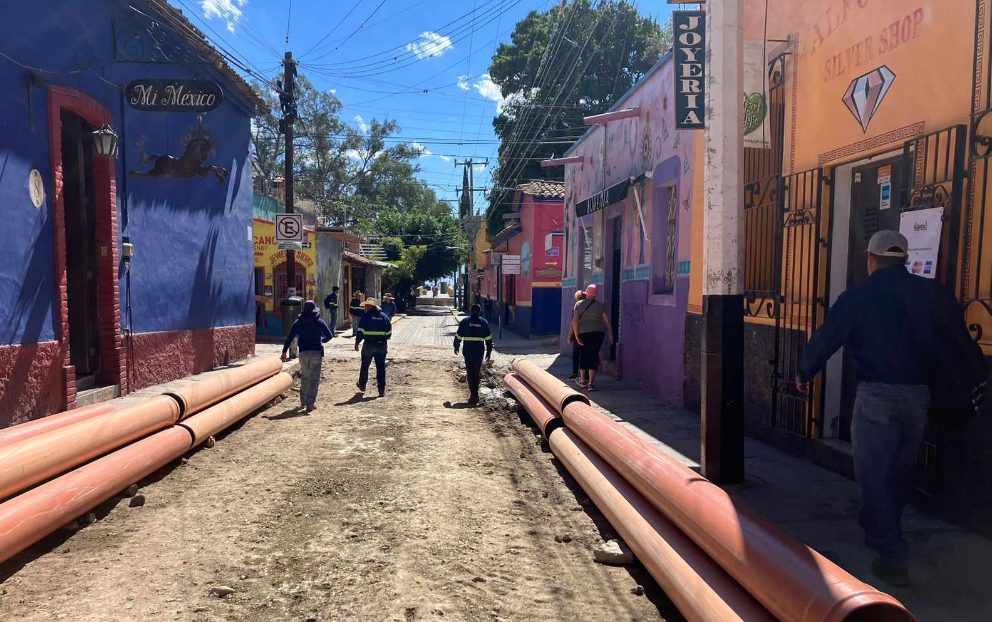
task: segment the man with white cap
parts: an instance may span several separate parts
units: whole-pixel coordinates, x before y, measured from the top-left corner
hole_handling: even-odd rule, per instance
[[[851,431],[856,476],[861,496],[859,520],[866,533],[866,543],[879,554],[872,567],[876,575],[894,585],[908,584],[908,546],[902,537],[901,516],[911,486],[919,447],[924,436],[931,399],[931,386],[939,387],[940,367],[956,367],[956,375],[969,379],[971,398],[980,403],[987,371],[982,351],[968,332],[960,307],[951,293],[934,280],[910,274],[905,266],[908,255],[908,240],[897,231],[880,230],[871,237],[867,251],[868,280],[858,288],[844,292],[833,305],[823,325],[814,332],[802,356],[796,381],[799,392],[806,394],[810,382],[839,348],[846,345],[854,363],[857,388]]]
[[[361,357],[362,361],[360,374],[357,386],[360,391],[364,393],[366,389],[370,364],[374,359],[376,367],[378,392],[380,397],[385,397],[386,375],[386,358],[388,351],[388,341],[391,337],[391,322],[389,317],[380,310],[377,299],[367,298],[363,303],[364,313],[357,321],[355,351],[361,350]],[[360,345],[364,339],[364,346]]]

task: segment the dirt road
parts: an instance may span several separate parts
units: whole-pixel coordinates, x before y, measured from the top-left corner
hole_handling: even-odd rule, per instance
[[[583,494],[542,448],[532,429],[503,407],[464,409],[465,385],[458,382],[457,360],[450,351],[451,316],[407,318],[397,326],[388,370],[389,386],[386,399],[356,396],[358,359],[346,339],[336,339],[326,354],[318,409],[308,416],[295,410],[296,394],[222,435],[214,448],[197,451],[143,484],[144,507],[130,507],[125,499],[99,509],[99,521],[74,532],[64,530],[0,566],[0,620],[121,620],[398,620],[678,620],[678,615],[641,567],[606,567],[592,562],[592,549],[614,533]],[[222,586],[234,591],[222,599],[209,593]],[[648,590],[642,597],[630,592],[639,583]]]

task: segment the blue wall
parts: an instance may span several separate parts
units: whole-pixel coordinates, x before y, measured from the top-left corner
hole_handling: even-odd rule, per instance
[[[30,71],[0,56],[0,189],[4,221],[0,234],[0,345],[37,342],[58,339],[54,235],[52,221],[52,177],[49,143],[47,86],[63,86],[80,91],[98,102],[114,116],[113,126],[121,135],[121,153],[116,164],[119,227],[123,227],[125,193],[130,216],[127,233],[137,250],[131,267],[132,307],[135,332],[168,331],[254,323],[251,165],[250,160],[250,107],[231,86],[206,64],[115,63],[111,17],[116,17],[118,33],[141,32],[142,17],[116,0],[48,0],[44,2],[12,3],[0,25],[3,52],[22,64],[46,71],[35,73],[48,83],[32,90],[29,111],[27,87]],[[181,135],[198,122],[195,114],[138,112],[123,102],[118,88],[137,78],[205,78],[217,82],[224,92],[224,101],[218,109],[202,115],[202,124],[216,136],[215,153],[205,162],[230,170],[226,186],[213,177],[186,179],[127,178],[127,170],[148,169],[139,158],[139,141],[143,138],[147,154],[182,155]],[[45,205],[36,210],[27,191],[30,170],[38,168],[45,182]],[[149,15],[156,15],[140,0],[129,4]],[[123,316],[126,292],[122,268],[120,299]]]

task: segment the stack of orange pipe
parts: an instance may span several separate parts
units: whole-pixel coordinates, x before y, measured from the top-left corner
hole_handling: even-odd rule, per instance
[[[530,414],[536,422],[562,414],[564,429],[550,431],[550,446],[629,544],[687,618],[694,622],[738,620],[743,609],[734,603],[729,613],[711,600],[740,597],[723,583],[725,577],[760,603],[768,617],[786,622],[913,622],[917,620],[898,600],[862,582],[749,509],[733,501],[727,493],[579,399],[557,401],[563,405],[557,413],[539,412]],[[533,397],[520,402],[527,408],[551,410],[553,401],[537,401],[538,387],[553,387],[550,374],[532,365],[513,365],[523,390],[531,390]],[[669,530],[692,542],[692,547],[683,546]],[[656,542],[656,535],[669,544],[668,550]],[[749,609],[747,615],[759,615]]]
[[[280,373],[281,361],[272,357],[227,371],[188,386],[176,394],[160,395],[120,410],[107,406],[64,413],[26,426],[25,431],[18,431],[19,426],[0,433],[0,499],[18,493],[0,504],[0,562],[109,498],[270,401],[290,387],[292,380],[288,374]],[[26,489],[59,473],[65,473],[30,490]],[[202,411],[178,425],[180,416]]]

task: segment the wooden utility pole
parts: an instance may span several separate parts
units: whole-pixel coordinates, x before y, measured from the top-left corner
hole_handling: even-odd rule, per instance
[[[704,329],[702,349],[702,378],[701,465],[703,475],[717,483],[735,483],[744,479],[744,326],[742,261],[743,199],[743,59],[742,0],[721,0],[706,3],[706,59],[713,59],[706,66],[706,99],[703,282]],[[675,32],[676,37],[690,34]]]
[[[284,62],[284,82],[283,91],[280,96],[282,106],[283,116],[281,123],[283,132],[286,138],[285,165],[285,209],[287,214],[294,214],[294,192],[293,188],[294,176],[294,123],[297,117],[297,108],[295,94],[296,63],[293,58],[292,52],[286,51]],[[296,283],[295,256],[295,251],[289,248],[286,252],[286,265],[287,289],[294,288]]]

